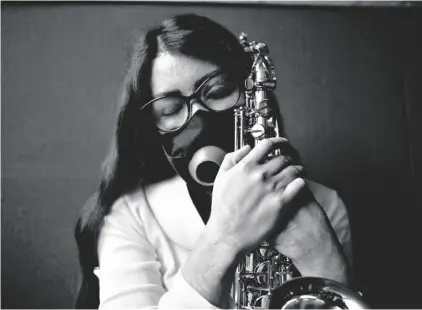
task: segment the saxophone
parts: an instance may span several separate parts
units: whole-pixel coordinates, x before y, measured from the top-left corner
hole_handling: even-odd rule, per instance
[[[360,293],[340,283],[327,279],[312,277],[301,277],[291,260],[270,246],[268,242],[263,241],[259,247],[242,258],[237,267],[234,283],[232,289],[232,295],[237,309],[269,309],[316,308],[333,309],[368,308],[364,302]],[[271,60],[268,56],[269,50],[266,44],[248,40],[246,34],[242,33],[239,38],[245,52],[249,54],[252,61],[252,65],[249,76],[245,79],[245,104],[236,108],[234,112],[235,132],[235,151],[248,144],[253,147],[262,140],[266,138],[279,136],[279,130],[274,104],[270,97],[276,86],[276,77],[275,68]],[[280,155],[280,149],[270,153],[269,157]]]

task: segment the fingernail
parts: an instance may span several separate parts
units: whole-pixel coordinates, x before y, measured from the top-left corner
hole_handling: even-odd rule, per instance
[[[297,166],[295,167],[297,171],[298,176],[299,175],[303,175],[304,173],[304,168],[301,166]]]

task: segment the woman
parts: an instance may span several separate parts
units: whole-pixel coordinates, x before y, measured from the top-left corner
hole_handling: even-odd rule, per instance
[[[88,202],[75,230],[83,277],[76,303],[76,308],[126,308],[159,307],[194,308],[233,307],[233,302],[229,295],[235,269],[241,257],[265,240],[270,240],[277,250],[290,258],[303,276],[318,276],[350,284],[350,234],[346,209],[336,192],[314,182],[304,180],[300,177],[303,169],[298,163],[288,142],[283,138],[268,138],[252,150],[248,145],[233,153],[233,107],[243,104],[242,87],[251,65],[236,37],[221,26],[206,18],[194,15],[180,15],[149,31],[136,48],[130,70],[125,80],[116,129],[112,147],[104,166],[104,175],[99,188],[99,195]],[[209,145],[215,146],[226,154],[216,177],[209,168],[203,171],[203,177],[212,187],[200,185],[190,172],[189,165],[198,150]],[[281,149],[283,154],[268,161],[265,160],[274,149]]]

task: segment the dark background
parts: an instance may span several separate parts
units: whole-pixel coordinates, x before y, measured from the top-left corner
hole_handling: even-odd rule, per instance
[[[382,7],[310,6],[190,5],[62,3],[58,4],[3,3],[1,15],[2,55],[2,127],[2,239],[2,308],[70,308],[78,271],[76,247],[73,238],[73,226],[78,212],[85,201],[97,188],[101,163],[106,153],[114,125],[115,103],[120,85],[128,67],[131,43],[135,35],[177,13],[192,12],[211,17],[236,33],[247,32],[250,38],[268,43],[278,76],[277,94],[289,139],[300,152],[311,178],[338,190],[350,212],[354,240],[356,284],[374,308],[420,308],[421,270],[420,238],[422,231],[420,223],[422,203],[420,198],[421,154],[421,71],[421,9],[386,4]]]

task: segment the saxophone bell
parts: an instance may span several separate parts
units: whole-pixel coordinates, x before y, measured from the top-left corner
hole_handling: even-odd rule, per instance
[[[364,302],[360,293],[338,282],[328,279],[313,277],[298,277],[288,281],[279,288],[273,292],[272,298],[269,304],[269,309],[367,309],[368,305]]]

